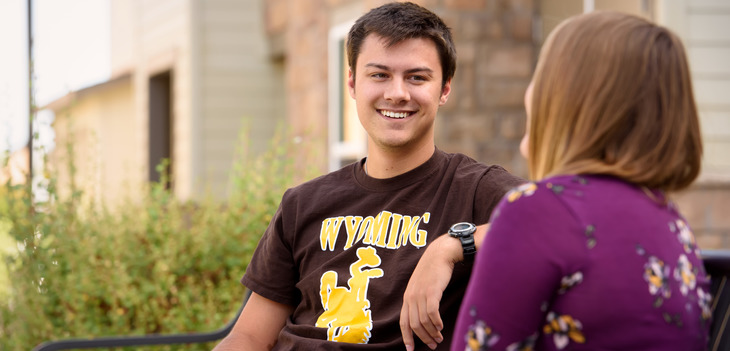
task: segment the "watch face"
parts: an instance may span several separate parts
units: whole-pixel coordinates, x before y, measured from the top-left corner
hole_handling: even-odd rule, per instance
[[[475,231],[476,227],[474,224],[466,222],[462,222],[455,224],[451,227],[450,232],[455,235],[458,236],[469,235],[473,233]]]

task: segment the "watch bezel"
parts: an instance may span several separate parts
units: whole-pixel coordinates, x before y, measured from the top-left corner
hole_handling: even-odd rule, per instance
[[[459,222],[451,226],[449,230],[449,234],[454,237],[466,237],[472,235],[477,229],[475,224],[468,222]]]
[[[463,257],[464,261],[469,263],[473,262],[476,252],[475,240],[473,235],[477,228],[475,224],[468,222],[461,222],[454,224],[450,227],[448,232],[451,237],[458,238],[461,244],[463,252]]]

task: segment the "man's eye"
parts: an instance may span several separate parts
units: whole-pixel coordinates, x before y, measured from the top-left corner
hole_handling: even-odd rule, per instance
[[[426,81],[428,80],[427,77],[419,75],[413,75],[415,76],[411,76],[410,79],[416,81]]]
[[[372,78],[381,79],[387,78],[387,75],[383,73],[375,73],[371,74],[371,76]]]

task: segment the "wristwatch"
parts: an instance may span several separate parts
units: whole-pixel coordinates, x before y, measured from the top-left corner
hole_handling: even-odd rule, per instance
[[[467,222],[460,222],[451,226],[448,232],[450,236],[454,237],[459,239],[462,245],[463,250],[464,262],[473,262],[476,251],[476,248],[473,234],[476,230],[475,224]]]

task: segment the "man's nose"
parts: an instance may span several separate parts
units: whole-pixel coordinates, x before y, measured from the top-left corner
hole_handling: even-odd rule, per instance
[[[407,84],[404,80],[400,79],[394,79],[389,82],[384,95],[385,99],[392,102],[397,103],[410,100],[410,96]]]

